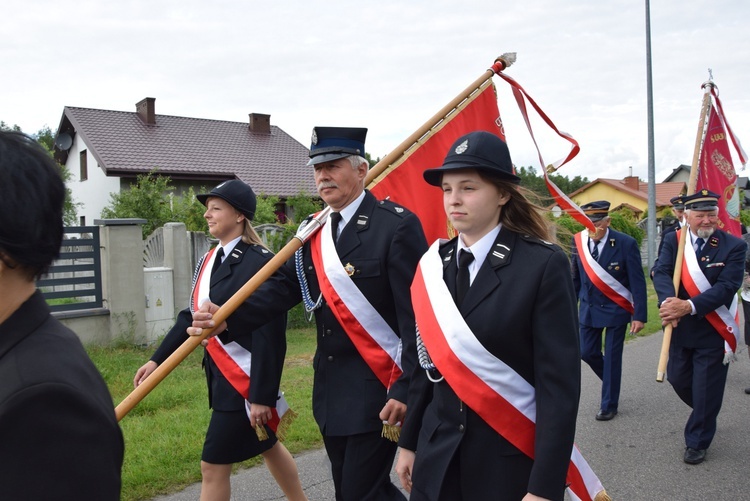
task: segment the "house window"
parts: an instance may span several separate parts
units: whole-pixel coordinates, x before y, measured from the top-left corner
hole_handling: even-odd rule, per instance
[[[83,181],[87,180],[88,176],[87,171],[87,150],[82,150],[79,155],[80,171],[80,176],[78,180]]]

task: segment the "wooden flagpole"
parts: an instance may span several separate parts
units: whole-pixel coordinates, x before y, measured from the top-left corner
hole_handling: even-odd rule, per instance
[[[706,120],[710,108],[711,100],[710,88],[714,85],[710,80],[703,85],[704,93],[701,112],[694,151],[687,191],[687,195],[692,195],[695,191],[697,181],[698,165],[703,142],[705,138]],[[664,327],[664,333],[657,370],[656,382],[663,382],[665,377],[673,328],[671,323]],[[684,255],[684,251],[688,230],[687,226],[683,226],[684,230],[680,232],[680,238],[678,246],[673,275],[673,284],[676,298],[679,291]]]
[[[303,234],[298,233],[241,288],[213,314],[214,325],[220,325],[264,282],[269,278],[317,231],[321,228],[327,219],[330,210],[326,208],[305,227]],[[486,81],[515,62],[515,53],[505,53],[497,58],[491,68],[487,70],[468,87],[451,101],[411,135],[370,169],[365,179],[365,185],[368,186],[421,138],[444,119]],[[196,348],[213,332],[205,328],[200,336],[191,336],[161,364],[115,408],[116,417],[119,422],[128,413]]]

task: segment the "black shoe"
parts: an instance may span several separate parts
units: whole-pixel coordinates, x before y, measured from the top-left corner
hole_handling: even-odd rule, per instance
[[[608,411],[600,410],[597,414],[595,418],[596,420],[601,421],[608,421],[614,418],[617,413],[617,411],[616,410],[612,411]]]
[[[684,454],[684,462],[690,464],[699,464],[703,462],[706,456],[706,449],[696,449],[689,447],[687,447]]]
[[[750,394],[750,387],[746,388],[745,388],[744,392],[746,393],[744,394]]]

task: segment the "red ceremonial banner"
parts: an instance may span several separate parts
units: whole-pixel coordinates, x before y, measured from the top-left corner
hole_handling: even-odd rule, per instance
[[[719,204],[719,228],[736,236],[741,236],[740,209],[740,203],[739,190],[737,186],[737,175],[732,162],[726,130],[717,109],[712,105],[709,112],[708,124],[700,155],[699,168],[696,184],[696,193],[702,189],[707,189],[720,195]]]
[[[482,130],[496,134],[505,140],[500,120],[500,116],[494,87],[490,77],[481,89],[463,103],[428,136],[409,151],[397,162],[373,181],[368,187],[378,199],[389,199],[405,206],[419,217],[429,244],[439,238],[449,238],[449,225],[443,207],[443,194],[439,188],[429,185],[424,181],[423,172],[429,168],[440,167],[451,145],[461,136],[473,131]]]

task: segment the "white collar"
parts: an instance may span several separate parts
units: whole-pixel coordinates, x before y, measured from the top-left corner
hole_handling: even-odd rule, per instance
[[[476,274],[476,273],[480,268],[493,245],[503,225],[500,223],[471,246],[466,246],[463,241],[461,235],[459,235],[456,257],[460,251],[469,250],[474,256],[474,261],[469,265],[469,269],[472,281]]]
[[[232,251],[240,240],[241,240],[242,236],[239,236],[229,242],[224,246],[223,247],[220,243],[217,247],[217,253],[219,248],[223,248],[224,250],[224,256],[222,260],[223,263],[223,261]]]
[[[343,228],[356,213],[363,200],[365,195],[364,189],[361,194],[354,200],[348,205],[339,211],[338,211],[341,215],[342,219],[340,224],[340,228]]]

